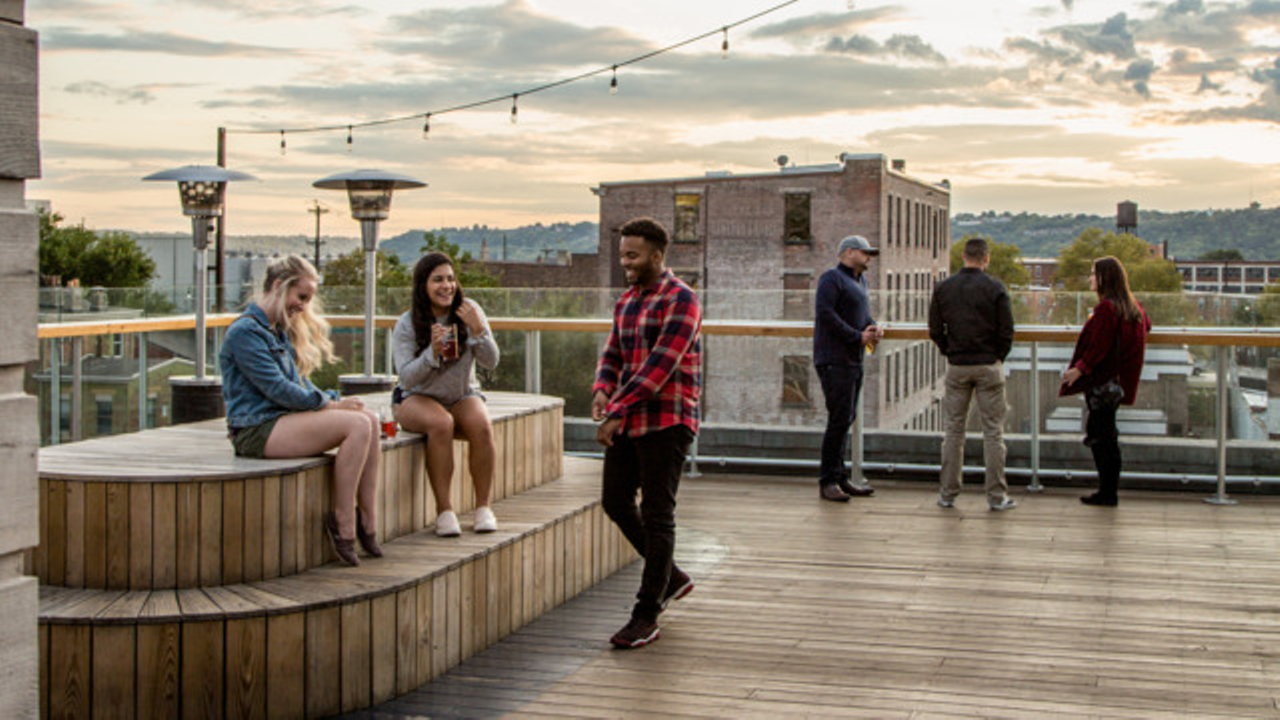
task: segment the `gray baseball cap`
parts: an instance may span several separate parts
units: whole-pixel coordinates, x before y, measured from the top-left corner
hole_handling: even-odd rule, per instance
[[[842,255],[846,250],[853,249],[861,250],[872,256],[879,254],[879,250],[871,246],[868,240],[862,236],[858,235],[851,235],[841,240],[838,247],[838,255]]]

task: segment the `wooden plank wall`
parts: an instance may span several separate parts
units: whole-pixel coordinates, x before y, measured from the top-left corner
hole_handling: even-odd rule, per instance
[[[6,718],[29,717],[38,712],[38,646],[35,632],[38,612],[38,586],[30,575],[30,550],[40,542],[38,518],[46,500],[38,491],[36,461],[38,418],[35,398],[27,395],[23,383],[25,365],[39,358],[36,335],[37,321],[38,222],[35,214],[24,207],[25,180],[40,177],[38,121],[38,34],[25,26],[25,3],[21,0],[0,1],[0,137],[0,338],[0,440],[0,550],[0,716]]]
[[[361,709],[414,689],[507,636],[635,559],[636,555],[596,503],[479,554],[460,565],[440,568],[412,585],[341,604],[240,618],[234,611],[247,603],[242,594],[209,590],[103,593],[86,591],[78,609],[95,623],[40,625],[45,717],[223,717],[318,717]],[[199,621],[146,623],[146,618],[180,616],[182,611],[202,613]],[[135,616],[138,624],[112,624],[116,614]]]
[[[31,500],[41,508],[40,545],[30,556],[29,569],[45,584],[79,588],[134,590],[209,587],[288,576],[323,564],[334,558],[322,532],[322,515],[331,507],[332,463],[303,470],[218,481],[175,482],[40,480],[38,495]],[[493,425],[498,452],[493,496],[498,501],[562,476],[563,408],[555,408],[498,418]],[[425,445],[417,442],[384,447],[380,472],[378,519],[380,538],[385,541],[421,530],[435,519],[436,509],[424,468]],[[459,513],[474,509],[473,483],[467,463],[468,443],[455,441],[454,504]]]

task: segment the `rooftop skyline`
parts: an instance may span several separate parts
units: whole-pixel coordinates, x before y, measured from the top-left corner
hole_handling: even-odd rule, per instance
[[[730,52],[722,60],[720,35],[618,70],[619,93],[609,95],[609,73],[520,99],[516,125],[507,102],[433,118],[425,141],[420,119],[356,131],[348,153],[345,131],[286,135],[287,153],[279,155],[279,134],[229,136],[228,166],[260,177],[230,189],[228,233],[296,234],[313,231],[312,199],[328,204],[325,234],[356,234],[341,193],[313,189],[310,182],[338,171],[370,166],[416,176],[430,187],[397,194],[383,237],[417,227],[596,220],[598,204],[588,189],[602,182],[772,169],[779,154],[800,165],[832,163],[842,151],[905,159],[908,173],[929,182],[952,181],[952,212],[1111,213],[1120,199],[1163,211],[1280,203],[1280,1],[1152,2],[1064,0],[1026,5],[993,0],[880,3],[802,0],[729,32]],[[425,0],[191,0],[181,3],[52,0],[27,6],[27,25],[41,33],[41,128],[43,179],[28,184],[28,198],[49,200],[70,221],[97,227],[180,232],[188,229],[173,188],[139,178],[176,165],[214,162],[216,128],[269,129],[347,124],[422,113],[511,93],[617,63],[745,18],[778,2],[586,2],[582,0],[511,0],[505,3]]]

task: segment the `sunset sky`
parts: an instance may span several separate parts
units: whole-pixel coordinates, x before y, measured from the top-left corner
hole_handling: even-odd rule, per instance
[[[772,169],[782,153],[799,165],[834,162],[839,152],[874,153],[906,160],[908,173],[931,182],[951,180],[953,212],[1113,213],[1117,201],[1134,200],[1143,209],[1176,210],[1280,205],[1280,0],[1140,2],[1121,0],[910,0],[903,2],[801,0],[729,32],[730,52],[721,58],[721,34],[618,70],[619,93],[608,94],[610,72],[519,99],[519,123],[510,123],[511,101],[432,117],[430,139],[423,140],[422,114],[516,92],[619,63],[767,10],[782,0],[510,0],[505,3],[421,0],[41,0],[27,3],[27,25],[40,33],[42,179],[28,184],[28,198],[49,200],[67,220],[98,229],[189,230],[171,184],[142,183],[141,176],[177,165],[214,162],[217,127],[229,127],[228,166],[261,178],[231,186],[229,234],[306,234],[314,227],[307,208],[316,197],[336,211],[326,217],[325,234],[359,234],[341,193],[312,189],[313,180],[345,169],[378,168],[415,176],[430,186],[398,195],[382,235],[441,226],[596,220],[598,204],[589,189],[601,182]],[[357,130],[349,153],[344,130],[290,134],[282,157],[279,135],[236,132],[349,124],[410,115],[416,119]]]

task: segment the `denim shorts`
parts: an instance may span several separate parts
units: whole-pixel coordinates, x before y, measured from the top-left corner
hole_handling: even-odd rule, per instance
[[[265,447],[273,429],[279,418],[277,417],[257,425],[244,428],[233,429],[231,433],[231,439],[236,455],[241,457],[256,458],[264,458]]]

